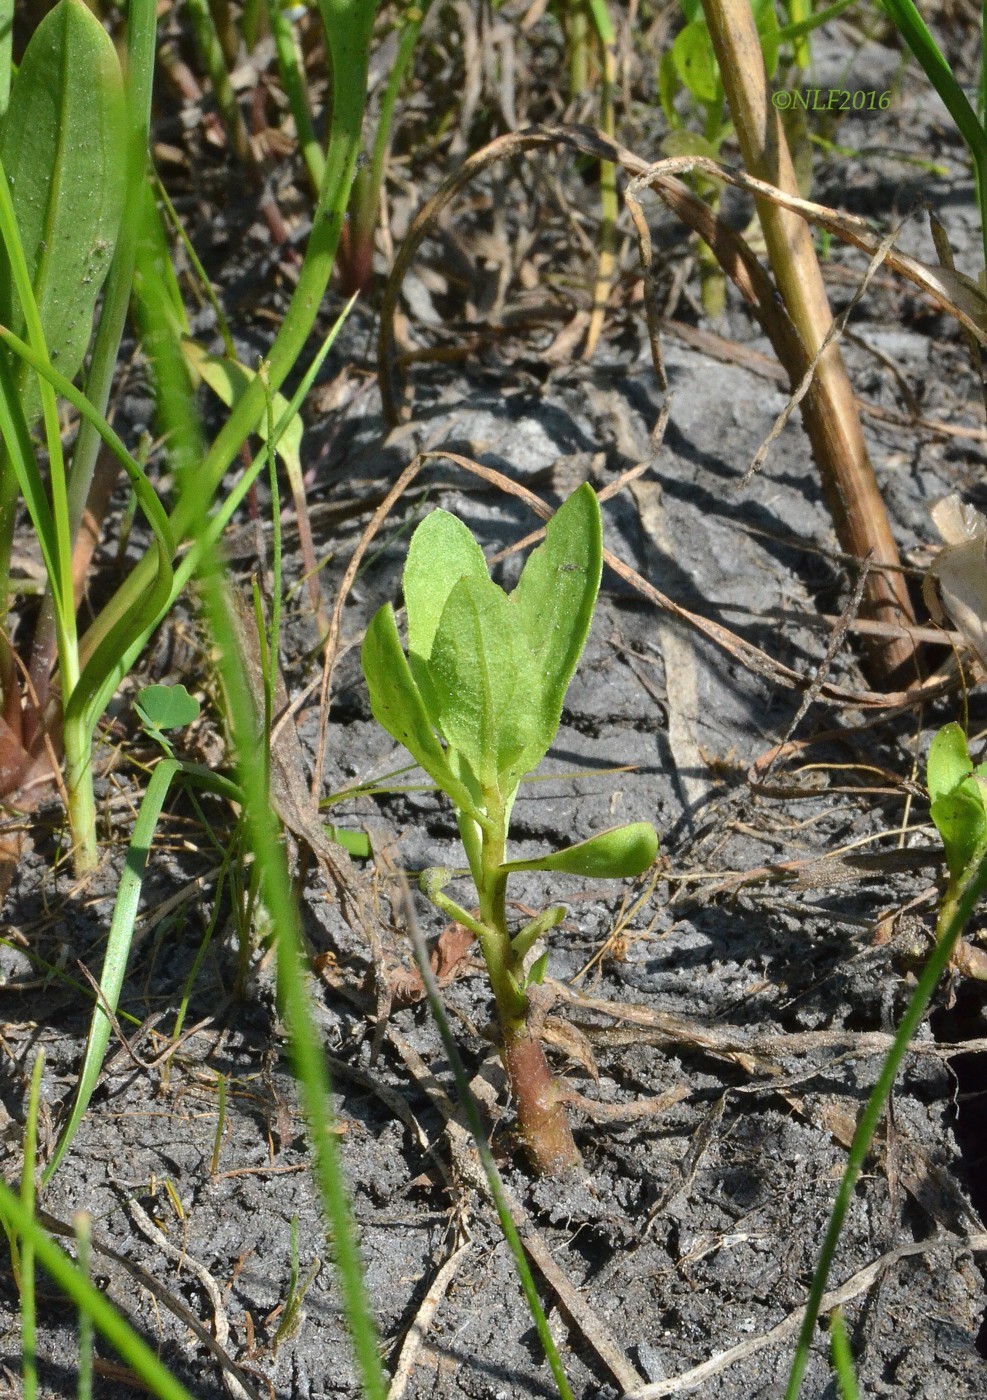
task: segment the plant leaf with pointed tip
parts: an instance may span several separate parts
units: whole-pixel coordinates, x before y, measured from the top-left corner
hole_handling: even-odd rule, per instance
[[[598,500],[592,488],[586,483],[571,494],[547,524],[545,541],[529,557],[509,601],[517,614],[534,660],[534,679],[527,702],[536,720],[535,749],[526,756],[527,769],[534,768],[551,746],[560,722],[564,698],[588,636],[600,584],[602,569],[602,522]]]
[[[506,862],[500,867],[500,871],[555,871],[594,878],[629,878],[643,873],[655,860],[658,849],[658,836],[651,823],[634,823],[604,831],[580,843],[543,857]]]
[[[463,576],[482,581],[489,580],[488,568],[480,546],[466,525],[456,516],[437,508],[417,527],[412,537],[403,573],[403,589],[408,618],[408,652],[414,668],[414,658],[428,661],[437,628],[450,593]]]
[[[965,779],[951,791],[937,798],[931,805],[930,814],[943,841],[948,868],[952,881],[960,878],[987,833],[987,811],[985,807],[985,790],[982,782],[972,776]]]
[[[368,629],[361,652],[361,659],[374,716],[391,735],[406,747],[419,764],[461,809],[475,815],[475,806],[467,788],[453,773],[444,750],[435,734],[399,639],[393,608],[388,603],[377,612]]]
[[[10,188],[21,244],[35,296],[49,356],[54,366],[70,380],[79,372],[91,337],[94,308],[113,254],[122,215],[127,124],[125,117],[122,75],[112,40],[82,0],[61,0],[39,24],[28,45],[14,84],[0,136],[0,155]],[[24,317],[15,292],[8,258],[0,257],[0,321],[23,338]],[[33,421],[41,407],[35,376],[26,379],[26,416]]]
[[[427,668],[431,691],[432,717],[443,736],[470,767],[482,788],[498,788],[505,797],[515,790],[528,767],[519,762],[531,745],[532,715],[528,696],[532,680],[532,657],[503,591],[489,577],[462,576],[449,594],[436,629]]]
[[[182,338],[181,349],[187,363],[227,407],[234,408],[248,392],[256,376],[256,372],[229,358],[210,354],[190,338]],[[300,415],[296,413],[290,419],[278,439],[275,449],[294,480],[296,476],[300,481],[302,472],[301,457],[303,426]],[[288,400],[278,391],[272,396],[273,414],[276,425],[289,407]],[[262,440],[266,442],[268,429],[267,418],[265,414],[258,423],[256,431]]]
[[[962,780],[973,772],[973,764],[969,754],[966,734],[958,723],[951,722],[940,729],[932,740],[927,763],[927,783],[931,799],[935,802],[939,798],[953,791]]]

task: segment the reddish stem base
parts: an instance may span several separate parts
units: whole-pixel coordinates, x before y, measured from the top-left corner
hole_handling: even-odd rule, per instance
[[[581,1156],[573,1138],[559,1087],[547,1063],[541,1043],[522,1029],[508,1039],[501,1053],[517,1105],[520,1128],[534,1166],[540,1175],[559,1176],[581,1166]]]

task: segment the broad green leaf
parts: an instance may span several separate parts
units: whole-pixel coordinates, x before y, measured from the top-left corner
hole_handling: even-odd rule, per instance
[[[932,803],[930,813],[943,841],[948,869],[952,880],[957,880],[963,873],[987,834],[987,811],[985,807],[983,784],[973,777],[967,777],[951,791],[940,796]]]
[[[450,592],[436,629],[427,668],[432,693],[433,717],[440,732],[471,768],[482,789],[499,788],[504,797],[513,792],[527,769],[518,762],[531,746],[533,713],[529,697],[534,662],[505,593],[485,575],[461,577]]]
[[[605,831],[578,844],[540,858],[506,862],[500,868],[502,872],[521,871],[555,871],[594,878],[627,878],[639,875],[654,862],[658,849],[658,835],[651,823],[634,823]]]
[[[534,680],[526,701],[535,722],[534,751],[526,755],[527,769],[533,768],[550,747],[559,725],[565,695],[588,636],[602,573],[602,521],[598,499],[591,486],[585,484],[572,493],[548,523],[545,542],[530,555],[508,603],[516,612],[534,661]]]
[[[472,814],[476,810],[468,789],[453,773],[445,752],[435,734],[399,639],[393,609],[388,603],[377,612],[369,627],[362,647],[361,658],[374,716],[393,737],[405,746],[419,764],[461,809]]]
[[[927,783],[932,802],[953,791],[962,780],[972,773],[973,765],[969,755],[967,739],[964,731],[958,723],[952,721],[939,730],[932,740],[927,765]]]
[[[670,131],[661,142],[662,155],[670,157],[687,156],[698,156],[717,160],[719,154],[718,147],[700,133],[680,128]]]
[[[81,0],[62,0],[40,23],[26,49],[0,135],[0,157],[9,183],[23,251],[51,361],[70,380],[79,372],[89,343],[95,305],[112,257],[122,213],[126,132],[122,77],[114,46],[104,28]],[[0,320],[18,334],[23,334],[24,318],[14,292],[9,258],[0,258]],[[40,397],[31,375],[26,413],[35,417]]]
[[[207,353],[194,340],[182,339],[182,352],[193,372],[200,377],[227,407],[233,408],[243,399],[256,377],[256,373],[236,361]],[[300,457],[304,425],[298,413],[292,416],[277,442],[275,450],[282,459],[289,472],[301,478],[302,468]],[[285,397],[279,392],[272,395],[273,413],[275,424],[282,418],[289,406]],[[268,425],[266,413],[257,426],[258,435],[266,442]]]
[[[403,574],[403,589],[408,619],[408,649],[414,670],[416,658],[426,662],[431,653],[434,636],[450,593],[461,578],[468,577],[481,581],[489,581],[488,569],[482,550],[467,526],[454,515],[437,508],[417,527],[412,538]]]
[[[167,685],[159,684],[143,688],[137,696],[137,708],[143,719],[154,728],[165,730],[184,728],[198,718],[201,708],[198,700],[192,696],[183,684]]]
[[[704,20],[696,20],[686,25],[676,38],[671,50],[674,67],[682,83],[696,100],[706,106],[713,107],[719,106],[723,100],[723,92],[718,67],[708,29]]]

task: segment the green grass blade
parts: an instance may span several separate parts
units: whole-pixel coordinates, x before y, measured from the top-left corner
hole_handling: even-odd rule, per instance
[[[430,1009],[436,1021],[457,1087],[458,1098],[475,1143],[503,1233],[513,1256],[527,1305],[562,1400],[573,1400],[572,1391],[550,1330],[510,1207],[505,1189],[488,1143],[481,1116],[460,1056],[455,1036],[449,1023],[429,958],[429,954],[409,897],[406,901],[407,925],[418,969],[423,980]]]
[[[271,392],[277,391],[301,354],[321,304],[330,277],[356,162],[360,152],[370,39],[377,0],[319,0],[336,80],[325,175],[307,248],[291,303],[268,357],[268,379]],[[218,491],[227,468],[264,413],[264,386],[256,381],[230,415],[199,468],[204,491],[209,497]],[[138,564],[84,638],[83,657],[88,661],[109,631],[136,608],[147,591],[149,564]],[[185,539],[200,521],[196,505],[183,497],[170,517],[175,539]]]
[[[163,1400],[195,1400],[170,1373],[147,1344],[116,1310],[99,1289],[94,1286],[50,1237],[5,1182],[0,1181],[0,1214],[7,1229],[14,1231],[34,1249],[37,1261],[59,1288],[91,1318],[95,1326],[124,1360],[142,1379],[150,1391]]]
[[[837,1307],[830,1316],[832,1362],[842,1400],[860,1400],[853,1359],[842,1311]]]
[[[92,1400],[94,1345],[94,1329],[91,1316],[83,1307],[79,1309],[79,1359],[77,1393],[77,1400]],[[88,1281],[91,1277],[91,1245],[92,1219],[88,1212],[80,1210],[73,1216],[78,1266],[81,1273]]]
[[[105,1006],[115,1015],[126,971],[147,861],[160,814],[172,782],[183,766],[177,759],[164,759],[155,768],[141,803],[117,892],[100,981],[101,1000],[94,1010],[71,1113],[43,1177],[45,1184],[51,1179],[69,1148],[87,1109],[101,1070],[112,1028]]]
[[[984,244],[984,257],[987,264],[987,134],[912,0],[880,0],[882,7],[899,31],[945,105],[969,149],[973,159]]]
[[[35,1400],[37,1389],[35,1261],[34,1241],[24,1236],[20,1257],[20,1298],[22,1325],[22,1368],[24,1400]],[[35,1180],[39,1102],[45,1053],[41,1049],[35,1060],[30,1083],[22,1168],[20,1201],[25,1212],[33,1217],[35,1206]]]
[[[899,1069],[962,932],[987,889],[987,848],[985,844],[971,864],[966,876],[944,902],[938,923],[936,945],[923,970],[904,1014],[892,1045],[858,1123],[817,1263],[784,1400],[798,1400],[824,1293],[838,1242],[869,1147],[879,1123]]]
[[[244,822],[265,905],[275,928],[278,969],[279,1002],[288,1030],[296,1076],[308,1127],[315,1171],[337,1266],[340,1292],[364,1400],[385,1400],[387,1389],[380,1359],[377,1335],[363,1277],[354,1218],[346,1190],[338,1140],[335,1133],[330,1080],[308,996],[301,926],[278,821],[268,801],[266,764],[256,763],[257,736],[253,696],[232,621],[233,605],[222,574],[216,549],[200,551],[199,583],[203,609],[211,635],[218,648],[218,668],[223,686],[240,781]],[[167,353],[164,342],[173,330],[165,308],[149,297],[144,305],[145,333],[157,351],[156,376],[159,416],[166,434],[193,434],[192,428],[180,420],[187,411],[184,374],[176,345]],[[206,498],[198,496],[200,515],[189,520],[192,531],[199,539],[207,533]],[[264,402],[267,387],[259,375],[247,396],[259,389]]]
[[[89,659],[79,683],[80,699],[84,696],[87,709],[87,723],[93,726],[122,679],[129,671],[152,633],[199,568],[202,560],[216,544],[265,464],[265,456],[259,455],[245,471],[238,482],[211,516],[174,570],[166,597],[159,578],[153,582],[154,605],[145,597],[140,608],[117,619],[111,631]],[[335,322],[274,429],[273,439],[276,443],[300,408],[337,337],[354,302],[352,297]]]
[[[280,0],[267,0],[266,7],[277,56],[282,83],[294,121],[297,139],[314,191],[318,194],[325,171],[325,157],[315,133],[304,74],[303,60],[292,22],[288,17]]]

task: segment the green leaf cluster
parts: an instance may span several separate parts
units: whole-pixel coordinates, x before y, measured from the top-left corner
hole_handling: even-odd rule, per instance
[[[481,548],[464,523],[441,509],[428,515],[413,536],[402,580],[408,617],[408,655],[401,646],[393,608],[388,604],[374,616],[361,653],[373,713],[483,834],[503,833],[520,783],[548,752],[560,724],[564,697],[588,636],[602,572],[602,523],[596,494],[587,483],[572,494],[549,522],[544,543],[529,556],[515,590],[508,595],[491,580]],[[531,861],[502,865],[501,869],[552,869],[597,876],[637,875],[654,860],[658,841],[653,829],[643,824],[605,833],[568,850]],[[476,865],[466,823],[460,821],[472,865]]]
[[[953,722],[943,727],[935,736],[931,744],[927,767],[927,780],[931,803],[930,813],[943,842],[951,883],[957,882],[987,843],[987,762],[975,766],[969,753],[966,735],[958,723]]]

